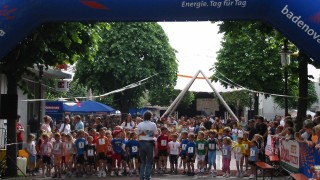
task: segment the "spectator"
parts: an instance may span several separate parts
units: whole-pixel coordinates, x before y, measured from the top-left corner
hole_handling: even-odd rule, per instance
[[[70,124],[70,120],[68,116],[67,115],[64,119],[64,122],[60,125],[59,132],[62,133],[62,132],[66,134],[69,134],[71,132],[71,128],[69,122]]]
[[[75,123],[75,130],[78,130],[76,131],[80,130],[84,130],[84,123],[82,121],[81,117],[78,115],[74,117]],[[97,132],[99,132],[98,130]]]
[[[121,124],[122,128],[126,130],[133,130],[135,127],[135,122],[132,121],[132,117],[131,114],[128,114],[126,117],[125,121]]]
[[[249,133],[249,135],[248,138],[250,142],[252,140],[254,135],[258,133],[254,125],[255,124],[255,120],[254,119],[250,119],[248,122],[248,126],[247,130]]]
[[[39,123],[37,115],[33,115],[33,116],[28,122],[29,127],[30,129],[30,133],[36,134],[38,130],[37,128],[38,128]]]
[[[44,123],[41,125],[40,130],[42,130],[44,134],[45,133],[51,133],[51,126],[50,128],[51,117],[46,115],[46,116],[43,117]]]
[[[16,123],[17,139],[18,146],[18,150],[22,150],[23,144],[23,136],[24,128],[20,121],[21,116],[19,115],[17,115]]]
[[[241,117],[240,122],[240,124],[243,130],[246,131],[247,131],[248,125],[248,123],[244,117]]]

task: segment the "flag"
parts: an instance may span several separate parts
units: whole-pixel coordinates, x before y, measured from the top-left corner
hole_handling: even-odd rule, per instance
[[[78,107],[80,107],[80,103],[75,97],[75,102],[76,102]]]

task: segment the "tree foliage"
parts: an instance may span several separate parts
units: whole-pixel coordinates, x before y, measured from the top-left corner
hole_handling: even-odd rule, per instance
[[[175,55],[175,51],[169,44],[168,39],[160,25],[156,23],[110,23],[110,30],[102,32],[103,41],[99,45],[100,49],[94,59],[90,61],[81,58],[77,64],[75,77],[81,83],[92,89],[96,93],[105,93],[128,85],[155,74],[160,73],[136,88],[127,90],[113,95],[114,102],[121,111],[126,112],[129,107],[135,107],[139,104],[140,98],[146,90],[152,91],[156,89],[173,88],[176,82],[177,66],[177,61]]]
[[[243,90],[239,90],[241,91],[236,91],[221,93],[221,95],[228,105],[235,107],[248,107],[252,105],[252,94],[247,91]]]
[[[214,72],[212,79],[216,81],[220,81],[224,86],[229,87],[238,86],[238,84],[249,89],[261,92],[266,92],[264,96],[268,97],[270,93],[279,94],[284,94],[284,69],[281,64],[279,52],[283,44],[284,38],[275,30],[267,24],[254,21],[256,22],[224,22],[220,24],[220,33],[224,33],[224,37],[222,43],[222,48],[218,53],[217,59],[218,61],[212,69]],[[293,62],[287,67],[289,72],[288,87],[288,96],[295,96],[295,98],[289,98],[289,106],[292,108],[297,108],[298,88],[298,65],[296,57],[292,57]],[[317,98],[315,93],[314,86],[310,85],[308,101],[310,106]],[[276,97],[275,102],[281,106],[279,107],[284,107],[284,97]],[[297,48],[292,44],[290,44],[291,50],[295,51]]]
[[[149,93],[149,97],[148,101],[153,105],[165,106],[169,106],[171,101],[173,102],[177,97],[180,94],[181,90],[177,90],[170,88],[166,88],[168,89],[164,89],[156,91],[152,91]],[[179,106],[182,107],[188,108],[192,103],[195,99],[195,96],[193,92],[189,91],[184,95],[184,96]],[[160,97],[162,98],[159,98]]]

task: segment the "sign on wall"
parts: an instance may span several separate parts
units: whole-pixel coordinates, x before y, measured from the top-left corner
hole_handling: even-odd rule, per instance
[[[281,162],[287,165],[287,167],[289,167],[294,169],[297,171],[299,171],[300,166],[299,162],[300,152],[300,146],[298,142],[296,141],[290,140],[286,140],[282,139],[281,141],[280,139],[279,153],[280,151]]]

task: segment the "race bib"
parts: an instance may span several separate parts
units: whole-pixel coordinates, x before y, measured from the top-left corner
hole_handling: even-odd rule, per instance
[[[167,140],[161,140],[161,146],[166,146],[167,144]]]
[[[67,150],[71,150],[72,146],[71,144],[66,144],[66,146]]]
[[[254,150],[250,150],[250,156],[253,156],[251,157],[256,156],[256,154]]]
[[[240,153],[241,152],[240,147],[237,147],[236,149],[236,153]]]
[[[84,142],[80,142],[78,145],[79,148],[84,148]]]
[[[228,155],[228,151],[225,149],[223,149],[223,155],[226,155],[224,156]]]
[[[132,146],[132,152],[134,153],[138,152],[138,147],[136,146]]]
[[[188,146],[186,144],[182,144],[182,150],[186,150],[186,146]]]
[[[194,148],[193,147],[189,147],[188,149],[188,153],[194,153]]]
[[[215,150],[215,146],[216,148],[215,144],[209,144],[209,149],[211,150]]]
[[[54,150],[57,151],[59,151],[59,144],[55,144],[54,146]]]
[[[204,150],[204,144],[198,144],[198,149],[200,150]]]
[[[247,151],[248,148],[248,144],[244,144],[244,147]]]
[[[105,143],[105,139],[99,139],[99,143],[100,145],[104,145]]]
[[[44,152],[47,153],[49,152],[49,148],[48,147],[44,147]]]
[[[111,146],[108,146],[107,149],[109,151],[111,151],[112,150]]]
[[[94,151],[91,149],[87,151],[88,156],[94,156]]]

